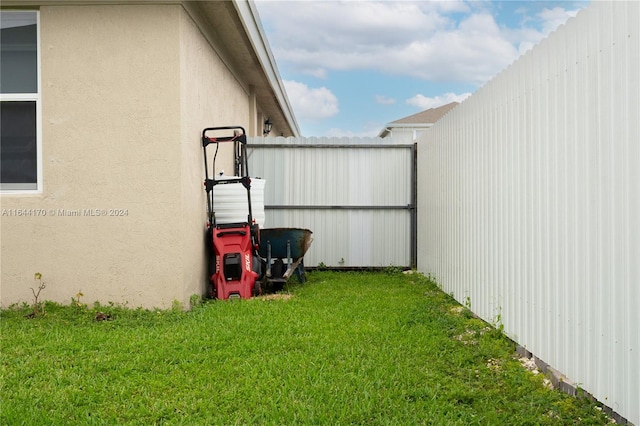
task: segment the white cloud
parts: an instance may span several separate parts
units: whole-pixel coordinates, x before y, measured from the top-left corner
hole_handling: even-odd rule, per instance
[[[503,29],[503,33],[506,39],[518,46],[518,55],[523,54],[539,43],[559,27],[564,24],[572,17],[576,16],[580,9],[569,10],[559,7],[555,7],[552,9],[545,8],[537,14],[526,15],[528,9],[519,10],[518,13],[524,15],[520,27],[513,29]]]
[[[311,76],[315,77],[319,79],[323,79],[323,80],[328,78],[328,73],[326,68],[320,67],[317,67],[313,68],[305,68],[304,73]]]
[[[396,100],[392,98],[387,97],[383,95],[376,95],[375,98],[375,102],[379,104],[386,105],[390,105],[395,104]]]
[[[560,7],[555,7],[551,9],[544,8],[538,15],[543,22],[542,32],[545,37],[558,28],[559,26],[564,24],[568,19],[577,15],[578,10],[566,10]]]
[[[417,107],[421,110],[427,110],[425,109],[435,108],[453,102],[461,102],[471,95],[471,93],[458,94],[450,93],[445,93],[444,95],[432,97],[428,97],[421,94],[418,94],[406,100],[406,103]]]
[[[392,52],[392,59],[385,64],[391,66],[396,63],[404,63],[407,74],[431,81],[464,81],[473,82],[479,85],[491,78],[514,60],[518,53],[515,47],[501,36],[500,30],[492,16],[488,14],[483,13],[472,15],[461,22],[456,29],[436,32],[428,40],[416,40],[402,50]]]
[[[420,2],[326,1],[296,1],[292,2],[258,2],[258,8],[263,19],[269,22],[269,41],[277,60],[291,63],[296,71],[325,78],[328,70],[374,69],[393,75],[407,75],[437,81],[471,81],[481,84],[514,60],[518,53],[516,48],[503,37],[492,16],[485,12],[470,14],[471,10],[465,1]],[[450,17],[450,13],[467,13],[466,18],[461,23]]]
[[[440,1],[431,2],[438,8],[438,10],[442,12],[457,13],[463,13],[471,11],[468,5],[465,1],[459,0],[442,0]]]
[[[258,1],[257,5],[263,20],[267,22],[269,42],[278,61],[290,63],[292,70],[325,79],[331,70],[375,70],[393,75],[410,76],[433,81],[464,81],[481,85],[515,60],[519,55],[539,41],[577,12],[557,7],[528,15],[522,10],[523,17],[519,28],[500,27],[491,13],[492,3],[460,1],[391,1],[387,2],[365,1]]]
[[[287,94],[297,118],[301,120],[308,120],[313,121],[328,118],[334,116],[339,112],[338,101],[337,97],[326,87],[314,88],[309,87],[305,84],[294,81],[283,80]]]
[[[443,2],[444,6],[437,2],[431,2],[315,1],[269,2],[257,2],[260,14],[263,20],[269,23],[267,32],[270,44],[278,61],[289,61],[298,71],[317,76],[319,69],[341,70],[377,68],[390,51],[401,49],[412,42],[416,34],[422,34],[426,37],[437,29],[449,25],[449,20],[438,12],[438,8],[460,8],[465,3],[455,2]]]

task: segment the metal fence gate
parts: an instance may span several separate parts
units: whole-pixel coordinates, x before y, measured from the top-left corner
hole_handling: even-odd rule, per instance
[[[416,267],[416,148],[412,141],[374,138],[331,139],[327,138],[270,138],[254,137],[247,142],[250,175],[264,179],[265,228],[285,227],[306,228],[313,232],[313,243],[305,257],[305,264],[312,267],[319,266],[352,268],[357,267]]]

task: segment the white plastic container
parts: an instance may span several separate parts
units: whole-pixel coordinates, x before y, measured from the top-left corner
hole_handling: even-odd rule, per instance
[[[213,205],[217,224],[237,223],[246,222],[248,217],[248,204],[246,188],[240,183],[232,183],[230,184],[219,184],[214,186],[213,191]],[[251,178],[251,191],[252,213],[254,221],[262,228],[264,227],[265,218],[264,203],[264,193],[265,179]],[[237,179],[237,177],[231,176],[216,176],[216,180],[222,180]]]

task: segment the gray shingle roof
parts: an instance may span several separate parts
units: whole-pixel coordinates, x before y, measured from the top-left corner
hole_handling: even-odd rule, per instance
[[[433,108],[408,116],[394,121],[389,124],[421,124],[434,123],[444,116],[445,114],[458,104],[458,102],[451,102],[451,103],[435,108]]]

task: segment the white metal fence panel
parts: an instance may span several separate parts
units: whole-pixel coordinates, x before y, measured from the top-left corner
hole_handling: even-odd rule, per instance
[[[412,142],[374,138],[353,139],[303,138],[250,138],[248,146],[250,175],[265,178],[265,227],[294,227],[311,229],[314,240],[305,258],[305,264],[312,267],[321,264],[333,267],[364,267],[409,266],[415,263],[415,225],[414,146]]]
[[[473,311],[488,321],[502,324],[508,335],[629,421],[640,423],[640,2],[594,2],[443,118],[418,141],[418,269],[433,276],[462,303],[470,304]]]

